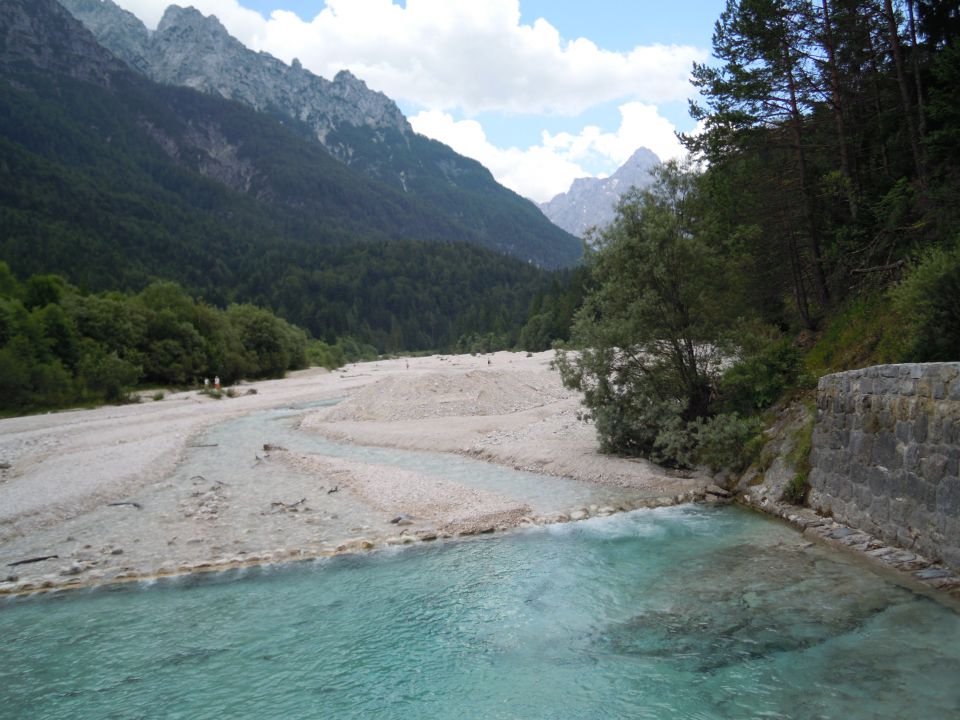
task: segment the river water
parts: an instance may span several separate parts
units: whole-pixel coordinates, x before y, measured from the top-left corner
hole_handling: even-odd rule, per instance
[[[473,540],[447,542],[283,566],[161,581],[145,586],[83,591],[0,602],[0,718],[398,718],[952,718],[960,715],[960,615],[877,574],[853,558],[807,543],[794,529],[736,508],[686,506],[636,512]]]

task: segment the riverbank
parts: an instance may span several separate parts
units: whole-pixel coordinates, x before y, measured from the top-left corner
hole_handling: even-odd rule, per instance
[[[192,392],[170,394],[155,402],[0,420],[0,594],[18,594],[325,556],[392,545],[506,530],[521,525],[561,522],[637,508],[675,504],[704,496],[707,479],[667,472],[651,464],[596,454],[593,427],[578,417],[578,402],[549,367],[552,354],[499,353],[489,356],[437,356],[352,365],[334,373],[312,370],[238,387],[237,397],[218,400]],[[379,462],[336,457],[313,449],[310,439],[325,437],[360,444],[460,455],[547,475],[609,490],[557,496],[538,505],[501,482],[494,491]]]
[[[859,556],[882,573],[892,573],[916,589],[929,588],[941,596],[950,595],[955,607],[960,598],[960,577],[955,570],[914,550],[897,546],[862,529],[850,526],[826,514],[821,514],[812,508],[790,503],[788,490],[799,474],[808,472],[809,468],[802,467],[810,448],[802,446],[809,441],[815,411],[810,404],[799,401],[779,408],[773,421],[766,431],[766,442],[758,460],[735,483],[736,500],[744,506],[787,522],[811,540],[828,545],[839,551]]]

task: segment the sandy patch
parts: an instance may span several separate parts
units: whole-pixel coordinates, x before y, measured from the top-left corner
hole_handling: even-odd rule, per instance
[[[347,400],[323,414],[328,422],[354,421],[414,421],[455,416],[498,416],[538,407],[563,399],[573,398],[574,394],[561,385],[558,374],[542,369],[513,368],[512,364],[505,367],[472,369],[465,372],[435,371],[421,373],[389,375],[361,389]]]
[[[433,529],[453,534],[472,534],[490,529],[504,529],[514,526],[531,512],[529,506],[507,497],[483,491],[438,477],[381,465],[287,453],[283,459],[297,469],[321,477],[336,477],[341,490],[345,488],[369,507],[390,517],[391,523],[399,528],[413,526],[420,530]]]

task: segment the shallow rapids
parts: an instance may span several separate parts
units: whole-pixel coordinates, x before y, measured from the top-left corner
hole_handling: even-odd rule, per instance
[[[791,528],[738,509],[686,506],[636,512],[473,540],[451,541],[293,565],[161,581],[145,586],[84,591],[0,602],[4,662],[0,666],[0,718],[441,718],[863,718],[954,717],[960,710],[960,615],[878,575],[855,560],[807,542]]]

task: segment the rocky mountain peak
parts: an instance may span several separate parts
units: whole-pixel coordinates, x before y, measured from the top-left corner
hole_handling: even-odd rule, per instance
[[[574,194],[582,192],[593,186],[596,182],[598,178],[588,177],[574,179],[568,192],[568,194]]]
[[[192,30],[214,36],[230,37],[227,30],[215,16],[205,16],[199,11],[193,7],[182,7],[171,4],[165,11],[157,28],[157,33],[163,33],[175,28],[181,31]]]
[[[61,4],[90,30],[102,46],[106,48],[138,72],[146,74],[149,68],[147,49],[150,34],[141,21],[133,14],[121,8],[111,0],[62,0]]]
[[[622,176],[634,176],[639,173],[645,176],[647,174],[661,162],[658,156],[650,150],[644,147],[639,147],[615,174]]]
[[[652,182],[651,172],[660,162],[659,158],[647,148],[640,147],[631,156],[614,174],[607,178],[579,178],[573,181],[569,190],[540,205],[545,215],[558,226],[582,238],[591,227],[604,228],[612,222],[619,197],[632,187],[643,188]]]
[[[295,118],[311,127],[321,143],[336,126],[344,124],[360,127],[392,128],[406,134],[413,131],[394,102],[381,93],[372,91],[349,71],[340,71],[332,82],[307,71],[297,59],[290,66],[266,53],[253,52],[231,35],[215,16],[205,16],[195,8],[172,5],[167,8],[155,32],[150,33],[136,17],[120,8],[111,0],[61,0],[62,4],[92,31],[105,46],[132,67],[161,83],[187,86],[208,93],[239,101],[258,109],[281,113]]]

